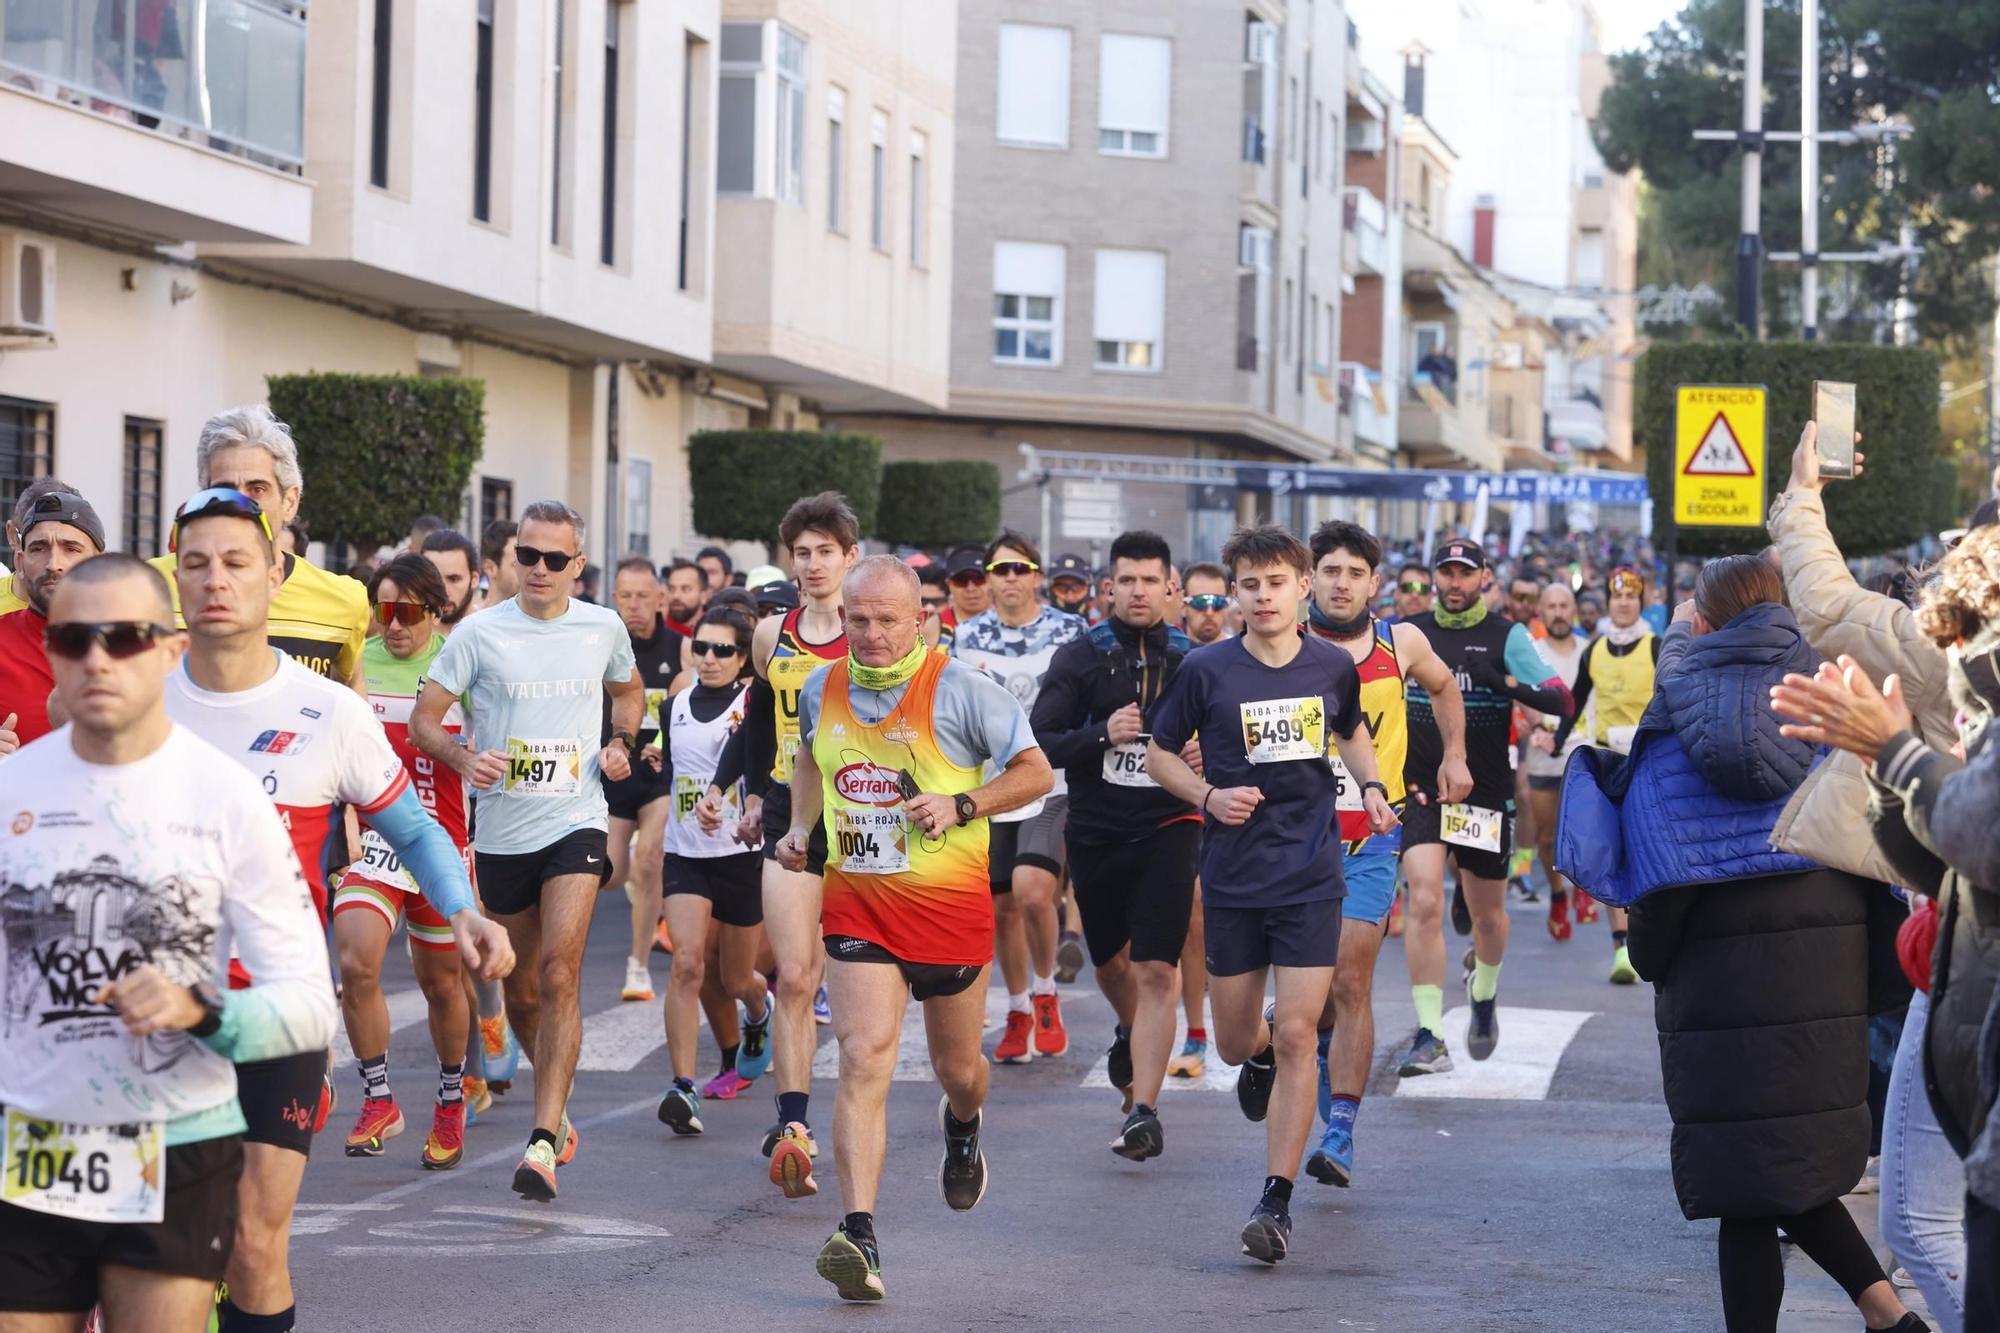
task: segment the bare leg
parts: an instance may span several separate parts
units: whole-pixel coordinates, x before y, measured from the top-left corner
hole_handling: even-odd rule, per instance
[[[711,903],[699,894],[676,893],[664,899],[668,929],[675,943],[664,1006],[664,1019],[674,1077],[692,1080],[697,1070],[700,998],[707,972],[705,943],[711,920]]]
[[[541,893],[541,952],[539,963],[541,1002],[533,1046],[535,1071],[535,1128],[558,1134],[574,1078],[582,1038],[578,980],[591,914],[598,888],[594,874],[560,875],[544,882]]]
[[[1180,963],[1181,997],[1187,1028],[1206,1031],[1204,1003],[1207,986],[1207,973],[1205,959],[1205,935],[1199,881],[1196,882],[1189,932]]]
[[[1238,1065],[1272,1045],[1271,1033],[1263,1018],[1267,969],[1256,970],[1228,977],[1211,975],[1209,1000],[1213,1018],[1211,1033],[1217,1055],[1227,1064]]]
[[[825,958],[820,932],[822,885],[820,877],[787,870],[772,860],[763,864],[763,896],[766,929],[775,956],[778,1006],[772,1024],[774,1078],[779,1092],[809,1092],[817,1035],[811,1004],[824,970]]]
[[[462,982],[464,970],[456,951],[446,952],[418,946],[412,950],[413,972],[427,1002],[429,1026],[436,1054],[443,1065],[461,1062],[473,1026]]]
[[[609,877],[603,882],[602,888],[608,891],[629,886],[632,867],[632,845],[637,826],[637,821],[612,815],[608,821],[607,847],[610,869]]]
[[[670,800],[664,796],[641,807],[637,824],[636,848],[633,854],[631,877],[627,882],[627,894],[631,904],[631,958],[643,964],[648,960],[661,916],[665,826],[670,807]]]
[[[215,1284],[195,1278],[163,1274],[117,1265],[105,1265],[100,1271],[100,1296],[104,1314],[104,1327],[111,1333],[142,1329],[170,1333],[200,1333],[205,1328],[212,1309]]]
[[[1098,987],[1114,1010],[1119,1024],[1130,1030],[1135,1022],[1139,996],[1128,944],[1119,954],[1093,969]]]
[[[1136,993],[1135,1015],[1129,1022],[1134,1075],[1133,1094],[1134,1102],[1156,1107],[1173,1047],[1178,986],[1177,965],[1171,962],[1143,961],[1131,964]]]
[[[1403,855],[1402,867],[1407,889],[1404,944],[1412,985],[1442,986],[1445,974],[1446,952],[1443,934],[1443,911],[1445,848],[1441,843],[1408,848]]]
[[[247,1313],[276,1314],[295,1305],[288,1267],[290,1225],[307,1160],[303,1154],[264,1143],[244,1143],[244,1170],[238,1186],[239,1211],[235,1246],[225,1272],[230,1302]]]
[[[762,927],[740,927],[721,925],[715,931],[720,937],[718,974],[733,1013],[734,1001],[741,1001],[752,1022],[763,1020],[769,1000],[768,982],[755,968]]]
[[[1381,928],[1347,921],[1340,940],[1338,958],[1327,1006],[1334,1023],[1328,1063],[1330,1092],[1359,1098],[1364,1093],[1373,1057],[1374,1023],[1372,1008],[1372,980],[1384,937]]]
[[[1505,880],[1484,878],[1461,872],[1466,902],[1473,918],[1475,955],[1480,962],[1496,966],[1502,962],[1509,936],[1509,921],[1505,906]]]
[[[1276,996],[1274,1045],[1277,1069],[1267,1116],[1267,1174],[1292,1179],[1296,1174],[1313,1124],[1317,1082],[1316,1047],[1318,1022],[1328,995],[1334,968],[1274,968]]]
[[[1009,996],[1028,994],[1030,989],[1029,966],[1029,950],[1024,931],[1023,914],[1015,892],[995,895],[995,951]]]
[[[373,909],[357,906],[335,913],[333,920],[334,941],[342,980],[340,1003],[350,1046],[359,1060],[374,1059],[386,1054],[390,1037],[390,1014],[381,986],[381,970],[392,931],[389,921]]]
[[[955,995],[935,997],[923,1002],[927,1043],[933,1070],[942,1086],[953,1116],[964,1123],[979,1115],[987,1096],[990,1065],[981,1049],[990,963],[971,986]]]
[[[886,1146],[886,1103],[896,1063],[902,1021],[908,1000],[908,988],[894,964],[829,961],[828,978],[841,1061],[832,1128],[844,1211],[874,1213]]]
[[[1012,872],[1013,898],[1020,916],[1028,954],[1036,979],[1052,979],[1055,969],[1055,955],[1059,939],[1059,920],[1056,904],[1059,882],[1056,875],[1038,866],[1016,864]]]
[[[0,1312],[0,1333],[80,1333],[84,1329],[88,1311],[52,1313],[36,1312]],[[130,1321],[130,1327],[143,1328],[151,1326],[145,1318]],[[212,1300],[213,1285],[206,1288],[205,1301]],[[200,1326],[187,1326],[191,1333]],[[204,1304],[204,1320],[208,1307]],[[103,1271],[108,1276],[109,1268]]]
[[[507,931],[517,960],[516,965],[502,983],[509,1026],[531,1064],[539,1066],[538,1032],[541,997],[540,959],[542,932],[540,906],[535,906],[518,913],[495,915]]]
[[[712,1035],[719,1051],[738,1046],[741,1040],[741,1019],[736,1005],[725,984],[721,965],[722,931],[715,927],[712,917],[703,950],[705,974],[700,993],[701,1008],[707,1017]]]

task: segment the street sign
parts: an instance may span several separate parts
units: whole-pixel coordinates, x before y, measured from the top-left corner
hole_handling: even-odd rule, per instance
[[[1673,492],[1674,523],[1684,526],[1759,527],[1764,522],[1764,490],[1766,451],[1767,390],[1762,386],[1724,385],[1682,385],[1677,387]]]

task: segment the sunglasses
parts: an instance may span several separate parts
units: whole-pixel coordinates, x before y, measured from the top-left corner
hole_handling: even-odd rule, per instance
[[[1423,594],[1431,592],[1432,588],[1430,583],[1421,581],[1407,581],[1398,585],[1400,591],[1412,594]]]
[[[1025,577],[1040,571],[1039,565],[1028,561],[1004,561],[988,564],[985,568],[989,575],[1001,577]]]
[[[986,581],[986,573],[979,571],[967,571],[948,577],[948,583],[952,586],[962,588],[983,585]]]
[[[47,624],[44,628],[44,645],[50,653],[70,661],[79,661],[87,657],[94,645],[102,645],[109,657],[120,660],[135,657],[153,646],[163,636],[169,636],[179,632],[175,627],[144,621],[113,621],[109,622],[67,622]]]
[[[170,535],[169,546],[170,553],[177,553],[178,535],[185,522],[211,516],[225,516],[252,519],[258,522],[267,540],[275,544],[275,535],[268,516],[259,504],[247,494],[230,487],[212,487],[196,492],[177,510]]]
[[[433,608],[420,603],[402,602],[380,602],[374,608],[376,618],[381,625],[398,624],[412,628],[422,622],[425,617],[433,613]]]
[[[524,569],[530,568],[539,563],[552,573],[560,572],[576,560],[579,555],[557,551],[544,551],[521,545],[517,542],[515,550],[518,564]]]
[[[1230,600],[1223,594],[1199,594],[1189,596],[1185,600],[1185,604],[1189,609],[1202,612],[1212,612],[1226,609]]]
[[[736,656],[740,651],[737,644],[695,640],[688,644],[689,650],[698,656],[707,657],[728,658]]]

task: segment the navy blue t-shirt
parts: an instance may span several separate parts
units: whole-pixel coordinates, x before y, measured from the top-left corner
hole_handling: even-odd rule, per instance
[[[1326,757],[1336,735],[1348,736],[1361,724],[1359,676],[1350,653],[1308,635],[1293,660],[1282,668],[1269,667],[1253,657],[1239,637],[1195,649],[1182,663],[1152,717],[1152,739],[1164,749],[1178,751],[1191,736],[1200,736],[1206,781],[1219,788],[1255,786],[1265,797],[1247,822],[1233,827],[1211,817],[1205,822],[1200,868],[1203,901],[1230,908],[1268,908],[1343,897],[1342,846],[1336,827],[1337,787]]]

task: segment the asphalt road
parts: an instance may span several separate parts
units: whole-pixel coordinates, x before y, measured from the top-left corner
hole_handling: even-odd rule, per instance
[[[707,1326],[908,1330],[1255,1325],[1268,1330],[1719,1329],[1712,1224],[1683,1221],[1672,1192],[1650,988],[1607,985],[1609,939],[1601,925],[1560,946],[1548,938],[1535,907],[1519,906],[1501,993],[1502,1042],[1492,1061],[1398,1090],[1389,1055],[1414,1025],[1400,943],[1389,942],[1377,977],[1378,1063],[1359,1118],[1356,1185],[1345,1191],[1298,1179],[1292,1258],[1273,1270],[1239,1256],[1236,1234],[1262,1186],[1263,1134],[1237,1112],[1228,1068],[1165,1095],[1166,1156],[1132,1165],[1107,1151],[1122,1116],[1102,1072],[1111,1013],[1085,975],[1064,994],[1073,1047],[1068,1057],[994,1070],[984,1138],[992,1185],[978,1210],[956,1215],[938,1197],[937,1099],[913,1020],[889,1108],[889,1155],[877,1220],[889,1299],[872,1307],[843,1307],[813,1271],[814,1255],[840,1215],[830,1150],[831,1080],[815,1083],[822,1194],[789,1202],[768,1182],[758,1143],[774,1116],[766,1087],[704,1107],[705,1136],[677,1140],[654,1116],[669,1073],[655,1005],[618,1004],[627,916],[622,894],[603,898],[587,958],[585,1065],[571,1107],[582,1141],[553,1205],[528,1204],[508,1187],[529,1127],[528,1074],[471,1132],[460,1169],[430,1174],[417,1166],[434,1068],[415,995],[399,997],[391,1068],[412,1127],[379,1159],[347,1159],[338,1147],[360,1098],[351,1065],[338,1073],[343,1104],[310,1163],[292,1251],[302,1329],[643,1330]],[[1782,1328],[1853,1330],[1859,1321],[1836,1286],[1794,1255]],[[1873,1198],[1851,1201],[1873,1236]],[[831,1069],[831,1030],[822,1029],[821,1068]],[[666,959],[654,956],[655,988],[664,992]]]

